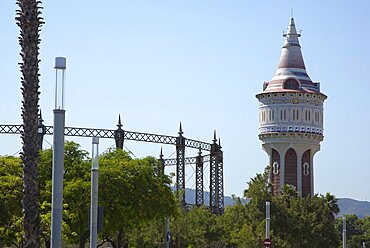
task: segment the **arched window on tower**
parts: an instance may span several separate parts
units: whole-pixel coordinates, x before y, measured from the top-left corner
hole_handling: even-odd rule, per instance
[[[278,162],[274,162],[273,165],[273,174],[275,175],[279,174],[279,166]]]
[[[286,80],[283,84],[283,88],[286,89],[298,90],[299,88],[299,82],[296,80],[292,78],[290,78]]]
[[[292,186],[297,187],[297,154],[294,149],[291,148],[287,151],[286,151],[284,159],[285,163],[284,166],[285,164],[284,180],[285,184],[294,185]]]
[[[306,161],[303,165],[303,174],[307,176],[308,175],[310,174],[309,170],[310,170],[309,166],[310,167],[308,163]]]

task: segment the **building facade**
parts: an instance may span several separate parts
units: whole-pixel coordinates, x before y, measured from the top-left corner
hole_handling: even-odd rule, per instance
[[[311,80],[306,71],[299,41],[300,32],[297,32],[293,18],[291,18],[288,29],[284,34],[285,39],[275,76],[269,81],[263,83],[263,91],[255,96],[259,101],[259,139],[263,142],[262,147],[268,155],[271,169],[270,177],[273,193],[278,195],[283,185],[288,184],[294,186],[301,196],[314,195],[314,183],[313,162],[315,153],[320,150],[320,143],[323,139],[323,104],[327,96],[320,92],[320,83]]]

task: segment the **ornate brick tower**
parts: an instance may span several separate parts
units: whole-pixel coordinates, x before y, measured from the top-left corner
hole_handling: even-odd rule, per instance
[[[264,82],[262,92],[255,96],[259,101],[259,138],[263,143],[262,145],[269,157],[269,162],[271,166],[271,176],[272,190],[274,194],[278,194],[284,184],[289,184],[295,187],[301,196],[314,195],[313,159],[316,152],[320,150],[320,143],[323,139],[323,103],[327,96],[320,92],[320,83],[312,81],[307,74],[299,42],[300,33],[297,32],[293,18],[291,18],[288,29],[284,34],[285,40],[277,70],[275,76],[268,82]]]

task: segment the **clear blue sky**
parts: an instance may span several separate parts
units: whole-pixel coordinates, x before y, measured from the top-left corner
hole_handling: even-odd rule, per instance
[[[369,101],[370,83],[368,73],[370,69],[370,1],[246,1],[242,0],[224,1],[199,0],[179,1],[109,1],[44,1],[43,16],[46,22],[41,31],[40,65],[41,81],[40,103],[46,125],[52,125],[52,118],[54,83],[54,56],[67,57],[66,126],[73,126],[115,129],[119,112],[126,130],[176,135],[181,120],[185,137],[211,142],[214,128],[221,139],[224,152],[224,183],[226,195],[235,194],[241,196],[247,181],[257,173],[262,172],[268,160],[258,139],[258,102],[254,95],[262,90],[262,83],[271,79],[275,72],[283,42],[282,31],[286,29],[293,9],[297,28],[302,30],[301,44],[307,70],[312,80],[321,82],[321,91],[329,96],[325,103],[324,140],[314,162],[315,192],[320,193],[330,192],[338,197],[349,197],[361,200],[370,200],[369,126],[370,120],[370,105]],[[0,1],[0,69],[0,123],[21,124],[21,104],[18,37],[19,31],[14,19],[16,7],[14,1]],[[160,145],[126,141],[125,145],[138,157],[149,155],[158,156]],[[14,135],[0,135],[0,154],[16,154],[21,148],[20,136]],[[80,143],[84,149],[91,151],[91,139],[72,139]],[[114,145],[114,140],[101,140],[100,151]],[[165,157],[173,157],[174,147],[163,146]],[[189,179],[193,173],[191,167],[186,167],[186,174]],[[197,151],[187,150],[186,156],[195,156]],[[187,188],[194,185],[194,175],[187,183]],[[47,136],[45,140],[52,144],[52,137]],[[168,168],[167,173],[171,172],[175,168]],[[44,142],[46,148],[51,146]],[[207,167],[206,176],[209,182]]]

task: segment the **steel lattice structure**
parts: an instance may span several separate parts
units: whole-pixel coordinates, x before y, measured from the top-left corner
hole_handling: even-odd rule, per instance
[[[203,171],[204,159],[202,156],[201,150],[199,150],[199,153],[197,157],[196,158],[196,205],[199,206],[204,204],[203,178]]]
[[[203,190],[203,166],[204,162],[210,162],[210,207],[212,212],[216,214],[222,214],[224,207],[223,182],[223,155],[220,144],[217,144],[215,137],[213,144],[186,138],[183,135],[182,128],[180,122],[180,129],[177,137],[173,136],[129,131],[123,130],[120,117],[119,118],[116,130],[110,129],[83,128],[79,127],[65,127],[65,136],[84,137],[94,137],[115,139],[116,148],[123,150],[124,140],[128,140],[173,145],[176,147],[176,159],[163,159],[162,150],[159,159],[162,165],[162,170],[164,174],[164,166],[176,165],[176,191],[185,190],[185,164],[196,164],[196,205],[204,205]],[[53,135],[53,126],[47,126],[43,125],[43,121],[40,113],[38,123],[39,149],[42,149],[42,143],[44,135]],[[0,124],[0,134],[21,134],[23,131],[22,125]],[[199,149],[199,155],[195,157],[185,157],[185,152],[186,148]],[[201,151],[211,152],[209,154],[202,156]],[[185,206],[185,193],[182,199]]]
[[[176,165],[177,163],[176,170],[176,188],[177,192],[186,191],[185,190],[185,138],[181,135],[183,134],[181,125],[180,123],[180,128],[179,135],[176,140]],[[185,192],[184,192],[182,198],[182,203],[185,204]]]

